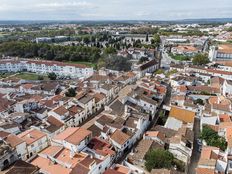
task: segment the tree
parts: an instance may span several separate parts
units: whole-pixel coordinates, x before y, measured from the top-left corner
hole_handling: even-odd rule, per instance
[[[194,56],[192,61],[194,65],[204,65],[210,62],[209,61],[209,60],[206,54],[196,54],[198,55]]]
[[[72,60],[75,57],[75,61],[97,62],[97,61],[100,57],[101,49],[96,47],[80,46],[71,46],[73,47],[68,46],[52,45],[45,43],[40,44],[28,42],[16,41],[14,42],[6,42],[0,43],[0,55],[10,56],[14,56],[32,58],[39,57],[42,59],[50,60],[65,61],[69,60],[72,56]]]
[[[145,159],[146,160],[145,165],[147,170],[150,171],[155,168],[159,169],[161,168],[165,168],[169,169],[173,167],[173,163],[174,157],[169,151],[161,149],[153,149],[146,154]]]
[[[200,136],[201,139],[206,141],[207,145],[212,146],[218,147],[222,150],[225,151],[227,147],[227,143],[224,137],[220,137],[217,133],[217,132],[213,130],[213,129],[206,125],[204,125],[201,133]]]
[[[167,120],[167,115],[166,117],[165,112],[166,111],[162,110],[160,112],[159,110],[158,116],[159,114],[158,124],[160,125],[164,125],[165,124]]]
[[[140,64],[145,62],[149,60],[147,57],[141,57],[139,60],[138,64]]]
[[[44,77],[40,75],[38,76],[38,80],[44,80]]]
[[[158,46],[161,42],[161,39],[159,35],[157,34],[156,33],[153,37],[153,40],[154,44]]]
[[[195,104],[204,105],[204,101],[201,99],[198,99],[194,102]]]
[[[173,162],[174,165],[177,170],[181,172],[185,172],[185,163],[184,162],[177,159],[174,159]]]
[[[105,67],[108,69],[110,69],[118,71],[130,71],[131,69],[131,65],[132,65],[128,58],[126,58],[121,56],[111,55],[113,56],[109,56],[105,58]]]
[[[140,39],[136,40],[133,42],[133,47],[140,48],[142,47],[142,44]]]
[[[146,42],[150,41],[149,40],[149,37],[147,33],[146,35]]]
[[[57,79],[57,75],[53,72],[48,74],[48,78],[51,80],[56,80]]]
[[[117,50],[113,47],[108,47],[104,49],[104,54],[108,54],[106,55],[111,54],[116,54],[117,52]]]
[[[90,42],[90,40],[88,36],[87,36],[83,38],[83,42],[86,44],[89,44]]]
[[[106,63],[105,65],[105,59],[104,58],[100,58],[97,63],[97,68],[99,69],[103,67],[105,67]]]
[[[76,90],[73,88],[69,88],[67,92],[65,93],[66,97],[75,97],[76,95]]]

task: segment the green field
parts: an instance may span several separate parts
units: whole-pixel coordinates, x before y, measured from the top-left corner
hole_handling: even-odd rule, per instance
[[[175,54],[169,54],[169,56],[176,60],[181,61],[189,61],[190,59],[190,57],[183,55],[178,54],[174,55]]]
[[[20,74],[16,74],[14,77],[25,80],[38,80],[38,78],[42,75],[40,75],[33,73],[18,73]],[[47,76],[43,76],[44,80],[48,80],[48,77]]]

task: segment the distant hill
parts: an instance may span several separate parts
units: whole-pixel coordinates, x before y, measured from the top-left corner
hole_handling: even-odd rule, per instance
[[[65,20],[67,21],[61,20],[34,20],[36,21],[30,20],[3,20],[1,21],[0,19],[0,25],[27,25],[46,24],[65,24],[63,23],[82,24],[126,24],[141,23],[145,23],[164,24],[191,24],[195,23],[202,24],[224,23],[232,22],[232,18],[211,18],[205,19],[207,18],[203,19],[193,19],[173,20],[100,20],[90,21],[92,20],[86,21],[81,21]]]

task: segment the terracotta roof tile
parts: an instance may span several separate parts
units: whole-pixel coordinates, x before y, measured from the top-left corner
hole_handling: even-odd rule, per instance
[[[67,113],[68,112],[70,112],[63,106],[61,106],[57,108],[53,111],[56,113],[60,115],[63,115]]]
[[[22,139],[29,145],[35,142],[36,141],[37,141],[42,138],[46,136],[46,134],[41,132],[42,131],[32,129],[30,130],[28,130],[18,135],[17,136]]]
[[[92,132],[88,130],[81,128],[77,127],[79,128],[72,128],[70,127],[66,129],[66,130],[59,134],[54,137],[55,140],[64,140],[70,143],[76,145],[80,145],[78,144],[86,138],[86,137],[91,136]]]
[[[121,145],[122,145],[131,138],[129,137],[131,136],[129,136],[121,131],[117,129],[111,136],[111,139]]]
[[[12,147],[16,147],[18,145],[23,143],[24,141],[24,140],[20,138],[15,135],[11,134],[12,135],[8,135],[6,139],[6,143],[7,141]]]
[[[203,168],[196,168],[196,174],[216,174],[214,170],[215,169]]]
[[[58,127],[62,127],[64,124],[60,121],[54,117],[53,116],[49,116],[47,119],[47,122]]]
[[[102,174],[124,174],[124,173],[117,171],[113,169],[108,169]]]
[[[194,122],[195,112],[191,111],[176,107],[171,107],[171,109],[169,115],[169,116],[177,119],[186,123],[192,123]]]

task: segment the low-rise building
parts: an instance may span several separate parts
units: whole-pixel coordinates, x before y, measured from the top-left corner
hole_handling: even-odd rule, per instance
[[[8,167],[18,159],[18,156],[16,151],[15,148],[14,148],[9,145],[4,141],[0,141],[0,171],[2,171],[2,170],[7,168]]]
[[[183,125],[183,124],[187,124],[189,128],[193,128],[194,120],[195,116],[195,112],[181,108],[172,106],[170,111],[169,116],[165,124],[165,127],[171,129],[178,131]]]
[[[29,158],[35,155],[39,152],[44,149],[48,146],[48,139],[46,134],[38,130],[34,129],[30,129],[30,130],[25,131],[21,133],[18,135],[17,136],[21,139],[26,142],[27,148],[27,158]]]
[[[232,58],[232,44],[220,44],[222,45],[215,46],[211,46],[209,53],[209,59],[212,61],[229,60],[231,60]]]
[[[72,64],[60,62],[53,61],[35,60],[17,60],[12,59],[8,60],[4,60],[0,61],[0,71],[15,72],[25,71],[32,72],[40,74],[47,74],[53,72],[59,76],[67,76],[75,78],[87,78],[93,75],[93,68],[88,67],[84,65],[78,64]]]
[[[92,136],[92,132],[89,131],[85,129],[79,127],[75,128],[72,128],[70,127],[68,128],[59,134],[52,138],[51,144],[54,145],[56,145],[64,147],[70,150],[75,152],[79,152],[83,150],[87,145],[90,141]]]

